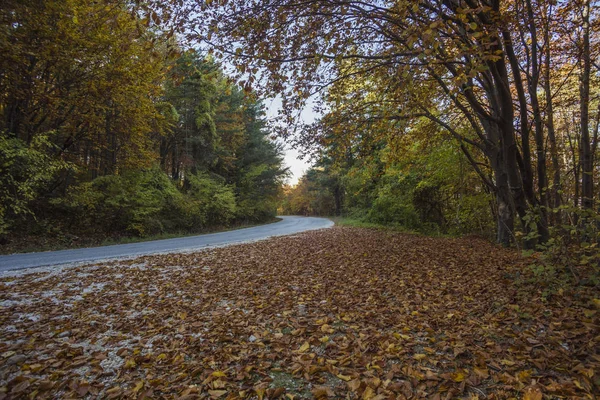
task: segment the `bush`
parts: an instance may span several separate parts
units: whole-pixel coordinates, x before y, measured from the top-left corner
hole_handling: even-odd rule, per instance
[[[411,199],[414,188],[416,185],[416,178],[411,175],[406,175],[395,169],[389,169],[384,176],[376,193],[372,206],[367,215],[367,220],[374,223],[400,225],[408,229],[420,230],[421,226],[418,214]]]
[[[35,136],[32,142],[28,145],[20,139],[7,137],[5,133],[1,133],[0,138],[0,235],[5,234],[13,227],[18,220],[26,216],[33,216],[30,203],[39,198],[40,193],[46,189],[59,173],[71,169],[72,165],[52,156],[56,149],[49,139],[53,133]]]
[[[199,173],[197,174],[191,174],[188,178],[186,194],[193,203],[193,213],[195,218],[200,226],[209,225],[224,225],[235,218],[237,209],[235,195],[233,189],[223,182],[211,177],[205,173]]]
[[[167,175],[157,168],[153,168],[148,170],[132,172],[121,175],[110,175],[101,177],[73,188],[65,199],[60,199],[54,203],[67,209],[67,215],[72,215],[71,223],[80,230],[93,232],[129,234],[144,236],[160,233],[164,231],[163,220],[164,216],[169,214],[172,206],[181,202],[182,196]]]
[[[546,281],[548,277],[563,278],[565,274],[570,275],[578,282],[596,286],[600,286],[600,213],[592,209],[582,209],[578,207],[564,205],[556,209],[550,210],[551,217],[562,220],[562,224],[556,224],[550,228],[550,239],[545,243],[538,243],[537,250],[541,251],[540,268],[544,267],[544,271],[552,271],[553,275],[547,274],[543,276]],[[527,219],[531,232],[522,238],[525,240],[535,240],[539,239],[535,225],[539,223],[538,214],[535,209],[528,214]]]

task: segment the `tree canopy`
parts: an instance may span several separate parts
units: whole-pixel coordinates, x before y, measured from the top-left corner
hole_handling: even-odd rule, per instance
[[[8,233],[30,233],[54,235],[80,234],[91,235],[122,234],[144,235],[175,231],[199,231],[208,227],[236,222],[255,222],[267,220],[275,215],[277,195],[286,171],[283,167],[281,148],[271,140],[261,103],[253,93],[242,90],[224,71],[218,62],[202,53],[182,46],[177,38],[147,6],[116,0],[91,2],[81,1],[19,1],[4,2],[1,8],[0,47],[4,56],[0,61],[0,146],[2,191],[0,195],[0,232],[8,242]]]
[[[504,244],[514,242],[518,227],[527,236],[526,246],[548,241],[550,228],[565,216],[561,207],[567,204],[591,210],[594,204],[595,153],[598,139],[598,57],[600,50],[598,3],[588,0],[564,2],[526,0],[508,1],[439,0],[414,2],[404,1],[313,1],[274,0],[252,1],[205,2],[198,6],[203,23],[196,21],[198,37],[211,45],[217,54],[228,56],[249,83],[259,82],[266,92],[283,93],[287,122],[293,123],[294,111],[302,107],[309,96],[316,96],[324,117],[313,126],[300,128],[296,139],[299,144],[317,149],[330,146],[347,149],[367,136],[377,142],[383,134],[391,144],[394,136],[415,135],[428,121],[453,139],[474,172],[494,197],[497,239]]]

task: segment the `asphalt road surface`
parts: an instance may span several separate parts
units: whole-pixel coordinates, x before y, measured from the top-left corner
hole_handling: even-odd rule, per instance
[[[187,237],[99,247],[44,252],[4,255],[0,255],[0,273],[5,271],[45,266],[97,261],[110,259],[127,258],[150,254],[184,252],[206,248],[265,239],[274,236],[278,236],[331,227],[334,222],[324,218],[289,216],[283,216],[281,221],[265,225],[224,232]]]

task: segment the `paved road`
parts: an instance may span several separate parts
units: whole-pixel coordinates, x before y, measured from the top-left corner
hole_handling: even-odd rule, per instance
[[[324,218],[289,216],[283,216],[281,221],[275,223],[254,227],[211,234],[127,244],[67,250],[7,255],[0,256],[0,272],[12,270],[44,266],[85,262],[92,262],[103,260],[121,258],[130,258],[136,256],[160,253],[169,253],[187,251],[216,246],[221,246],[243,242],[259,240],[274,236],[287,235],[312,230],[331,227],[333,222]]]

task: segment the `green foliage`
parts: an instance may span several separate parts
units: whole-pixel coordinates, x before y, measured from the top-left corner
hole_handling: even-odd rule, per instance
[[[59,159],[54,159],[49,153],[57,150],[50,139],[51,134],[41,135],[36,136],[29,145],[19,139],[2,134],[0,138],[0,234],[7,233],[11,225],[27,216],[32,215],[31,203],[38,198],[61,173],[70,169],[71,165]]]
[[[596,286],[600,285],[600,220],[600,214],[592,209],[583,209],[576,207],[564,205],[551,211],[551,217],[556,218],[562,215],[563,221],[552,226],[550,230],[550,239],[544,243],[538,243],[536,250],[540,252],[540,265],[538,269],[542,268],[544,272],[543,276],[544,280],[552,281],[570,276],[578,282]],[[539,211],[533,210],[527,214],[526,219],[531,232],[524,236],[524,240],[537,240],[539,236],[534,228],[539,222]]]
[[[65,199],[54,200],[54,204],[63,208],[66,215],[72,215],[71,223],[95,233],[116,232],[143,236],[163,232],[163,224],[161,220],[161,213],[173,206],[183,201],[183,196],[176,188],[168,176],[157,168],[153,168],[145,171],[130,171],[122,175],[107,175],[85,183],[73,188]]]
[[[54,200],[54,204],[62,209],[64,214],[72,217],[71,223],[87,229],[91,233],[111,233],[115,232],[128,235],[143,236],[153,235],[173,231],[198,231],[211,226],[225,226],[236,217],[236,199],[232,188],[221,181],[211,178],[205,173],[191,174],[188,178],[188,188],[183,191],[179,190],[171,179],[157,166],[148,170],[130,171],[122,175],[110,175],[101,177],[73,188],[66,198]]]
[[[410,229],[418,230],[420,226],[419,216],[411,199],[411,193],[417,181],[415,175],[405,175],[397,168],[389,168],[378,187],[373,205],[367,215],[367,220],[373,222],[381,224],[400,225]]]
[[[336,142],[324,150],[324,154],[316,168],[309,170],[296,187],[288,190],[282,206],[283,212],[310,215],[334,215],[336,185],[340,186],[338,199],[342,207],[342,214],[356,220],[382,225],[401,226],[410,230],[431,234],[457,234],[474,233],[489,237],[493,231],[490,203],[491,197],[477,177],[467,166],[467,162],[455,144],[439,135],[432,141],[408,141],[401,143],[387,138],[379,143],[363,143],[371,152],[364,151],[360,146],[347,151],[341,156],[335,155],[332,163],[328,154],[335,154]]]
[[[176,38],[172,38],[146,16],[148,9],[127,1],[88,2],[83,0],[58,1],[8,0],[0,9],[0,48],[4,54],[0,64],[0,232],[8,240],[9,232],[57,236],[76,235],[126,235],[145,236],[177,231],[197,232],[238,222],[261,222],[274,217],[283,175],[281,149],[269,139],[271,133],[264,120],[262,105],[236,85],[213,59],[192,51],[179,51]]]
[[[193,205],[194,213],[190,216],[202,225],[224,225],[234,219],[237,209],[234,191],[232,187],[228,186],[223,182],[212,179],[205,173],[197,173],[187,177],[189,187],[186,191],[189,200]]]
[[[245,141],[239,148],[240,157],[236,160],[235,167],[237,173],[235,178],[236,184],[236,192],[238,203],[237,218],[242,221],[249,222],[256,222],[270,219],[275,216],[281,193],[282,181],[287,174],[287,169],[283,168],[282,148],[270,141],[268,137],[269,132],[266,126],[263,107],[260,103],[248,103],[244,115],[244,124],[246,135]]]

